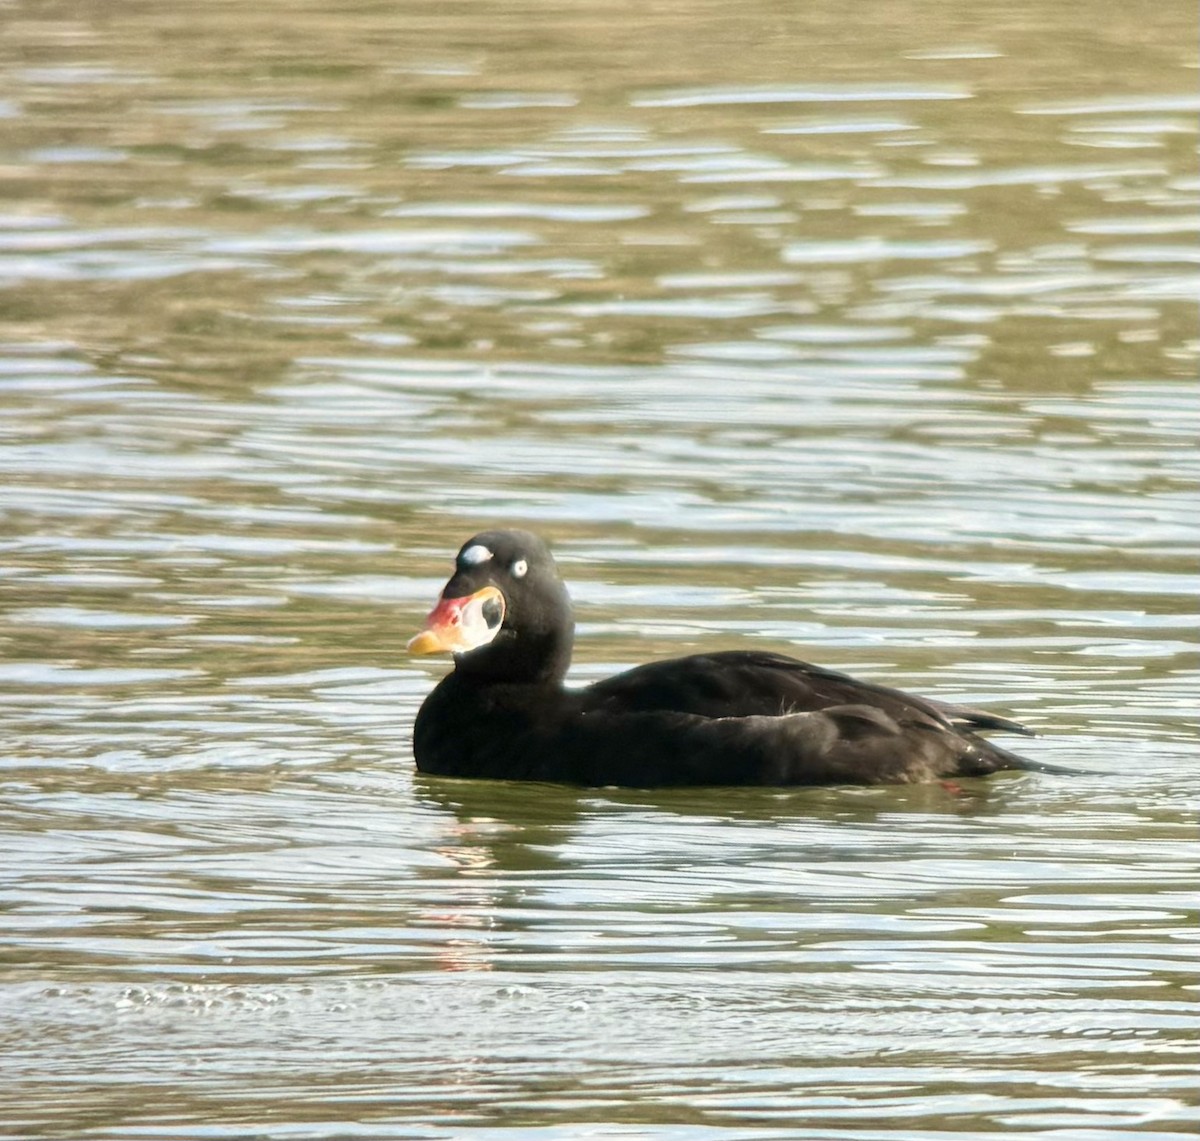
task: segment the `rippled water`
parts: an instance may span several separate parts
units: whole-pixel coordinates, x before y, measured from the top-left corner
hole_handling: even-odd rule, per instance
[[[0,317],[0,821],[0,1132],[37,1138],[740,1139],[1184,1138],[1200,1123],[1196,698],[1197,248],[1195,13],[1181,5],[768,4],[308,3],[64,6],[16,0],[0,15]],[[618,792],[431,780],[411,770],[410,720],[441,669],[402,655],[464,537],[496,522],[536,527],[553,541],[578,606],[577,680],[700,646],[770,648],[1019,717],[1044,734],[1024,751],[1082,773],[893,789]]]

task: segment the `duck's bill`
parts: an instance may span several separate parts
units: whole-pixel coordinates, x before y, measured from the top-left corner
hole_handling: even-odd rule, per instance
[[[463,653],[491,642],[500,630],[503,621],[505,608],[503,595],[497,588],[488,586],[470,595],[453,598],[442,598],[427,619],[424,629],[409,641],[407,648],[411,654]]]

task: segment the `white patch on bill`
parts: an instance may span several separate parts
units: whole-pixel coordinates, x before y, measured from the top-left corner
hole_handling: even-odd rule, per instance
[[[480,544],[475,544],[462,551],[458,560],[461,565],[468,566],[475,566],[492,559],[495,554],[488,548]]]

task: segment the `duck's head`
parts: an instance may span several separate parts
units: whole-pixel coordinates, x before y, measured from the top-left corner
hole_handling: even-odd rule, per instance
[[[548,546],[535,534],[517,530],[484,531],[469,539],[458,552],[453,573],[422,630],[407,645],[413,654],[454,653],[458,670],[499,680],[516,682],[561,679],[569,663],[573,634],[570,601]]]

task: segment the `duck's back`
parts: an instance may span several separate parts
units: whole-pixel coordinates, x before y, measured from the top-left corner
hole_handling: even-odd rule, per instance
[[[582,692],[586,709],[620,712],[663,710],[692,713],[709,718],[783,715],[793,713],[816,712],[844,705],[865,703],[903,721],[916,719],[934,724],[1027,733],[1022,726],[986,712],[926,699],[894,689],[865,682],[840,672],[778,654],[754,651],[726,651],[688,656],[642,665],[594,684]]]

